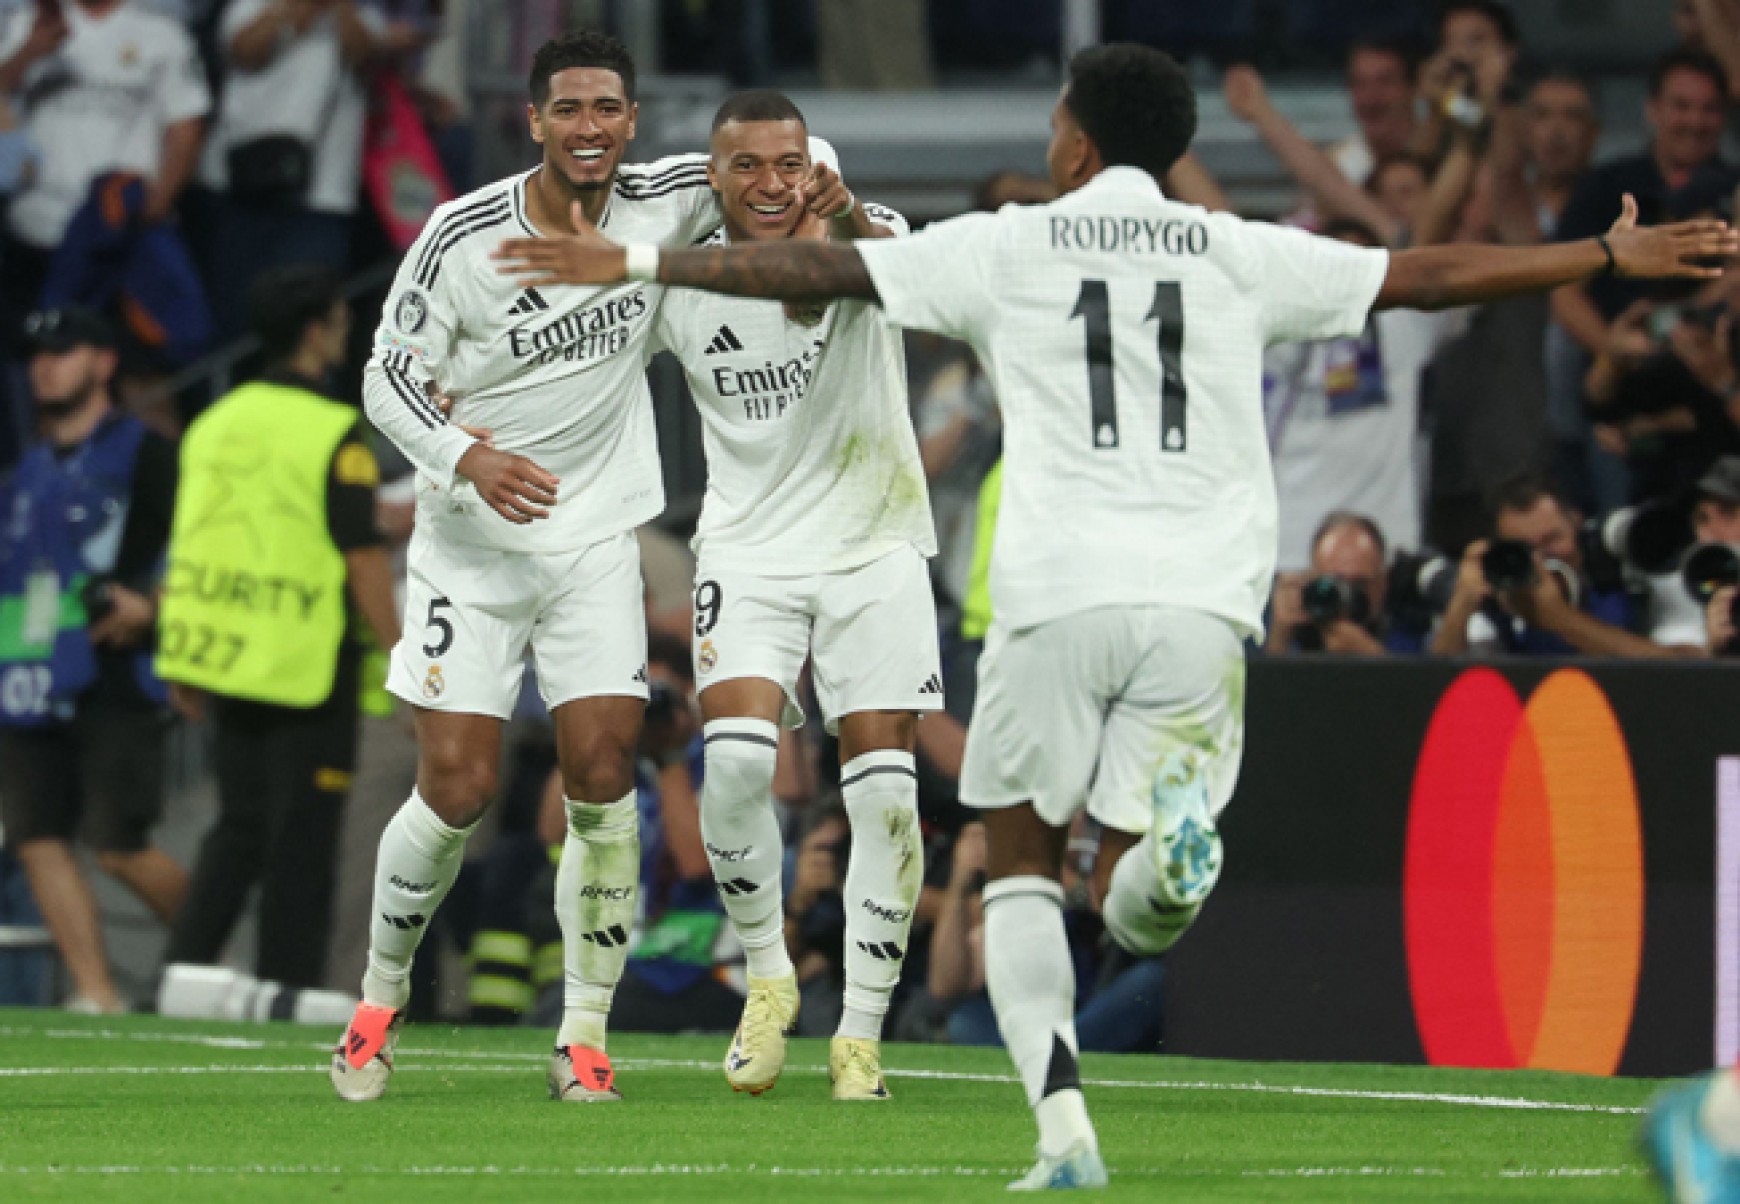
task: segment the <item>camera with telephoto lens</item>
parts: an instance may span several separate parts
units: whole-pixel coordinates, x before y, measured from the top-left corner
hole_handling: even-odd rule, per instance
[[[1520,594],[1531,590],[1538,580],[1534,549],[1525,540],[1494,540],[1482,556],[1481,565],[1484,577],[1494,592]],[[1568,604],[1576,608],[1580,603],[1582,586],[1577,572],[1563,561],[1548,559],[1541,563],[1557,582],[1560,592]]]
[[[1370,599],[1365,591],[1343,577],[1325,573],[1312,579],[1303,586],[1301,596],[1302,608],[1313,624],[1323,628],[1340,621],[1348,621],[1360,626],[1367,625],[1373,617]]]
[[[1740,586],[1740,553],[1726,543],[1709,543],[1696,546],[1687,554],[1680,575],[1689,594],[1703,606],[1707,606],[1713,596],[1722,588]],[[1730,600],[1730,621],[1740,631],[1740,593]],[[1719,650],[1721,655],[1730,656],[1740,654],[1740,649],[1733,640]]]
[[[1428,553],[1398,552],[1387,574],[1388,585],[1386,608],[1395,624],[1410,630],[1429,630],[1433,622],[1447,609],[1454,594],[1459,565],[1452,559]]]
[[[1531,588],[1537,580],[1537,569],[1533,547],[1525,541],[1501,539],[1492,541],[1483,554],[1481,561],[1482,573],[1491,589],[1500,593],[1521,593]]]

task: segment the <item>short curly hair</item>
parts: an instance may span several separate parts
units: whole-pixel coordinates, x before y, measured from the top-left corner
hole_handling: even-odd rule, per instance
[[[1166,53],[1135,43],[1112,43],[1083,49],[1072,58],[1063,102],[1098,150],[1105,166],[1133,166],[1160,180],[1188,150],[1197,129],[1196,96],[1182,68]]]
[[[632,103],[636,97],[636,73],[633,58],[624,44],[613,36],[598,31],[585,30],[570,33],[544,43],[535,54],[529,75],[529,91],[533,104],[541,109],[550,97],[552,76],[562,71],[577,68],[596,68],[615,72],[622,82],[627,100]]]

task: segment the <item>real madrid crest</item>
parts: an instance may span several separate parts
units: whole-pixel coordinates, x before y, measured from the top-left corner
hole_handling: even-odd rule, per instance
[[[711,640],[706,638],[700,645],[698,656],[698,662],[701,673],[705,674],[709,673],[716,667],[718,658],[716,650]]]
[[[430,666],[422,687],[423,693],[427,699],[434,700],[441,697],[445,689],[445,683],[441,667],[437,664]]]
[[[400,331],[407,335],[417,335],[426,324],[429,312],[428,302],[421,292],[413,289],[405,292],[398,301],[395,311],[395,323]]]

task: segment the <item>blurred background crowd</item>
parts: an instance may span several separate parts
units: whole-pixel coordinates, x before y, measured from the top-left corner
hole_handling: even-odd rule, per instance
[[[533,162],[524,124],[524,70],[543,39],[580,24],[617,32],[640,60],[642,117],[634,158],[703,149],[713,108],[733,86],[782,86],[839,151],[848,185],[921,223],[969,209],[1049,200],[1041,133],[1069,51],[1098,40],[1144,40],[1187,62],[1200,92],[1201,136],[1166,186],[1173,196],[1370,245],[1555,241],[1603,232],[1632,196],[1645,223],[1733,213],[1740,173],[1730,124],[1740,92],[1740,0],[1561,4],[1538,0],[960,0],[0,0],[0,475],[0,666],[0,701],[23,710],[34,563],[26,480],[34,454],[72,455],[113,414],[144,425],[113,520],[107,570],[82,583],[74,624],[97,652],[92,684],[42,725],[0,729],[0,999],[104,1010],[150,1004],[165,942],[299,988],[353,989],[363,964],[374,844],[415,773],[409,724],[380,689],[381,657],[359,624],[355,766],[325,850],[331,922],[307,922],[290,959],[245,918],[243,894],[190,891],[187,870],[215,809],[209,740],[136,665],[158,637],[151,600],[173,516],[176,441],[191,420],[242,381],[285,373],[351,405],[387,280],[433,204]],[[1665,289],[1612,278],[1462,312],[1379,314],[1358,338],[1274,349],[1262,366],[1280,506],[1280,564],[1267,641],[1251,655],[1720,657],[1734,653],[1740,561],[1740,268],[1705,286]],[[932,566],[945,647],[947,710],[918,729],[928,880],[890,1033],[897,1038],[995,1042],[980,950],[985,841],[954,795],[989,603],[984,584],[998,494],[998,401],[964,346],[909,337],[910,393],[942,549]],[[642,535],[653,665],[642,761],[643,914],[618,1006],[621,1028],[729,1031],[743,980],[695,823],[701,761],[690,653],[693,564],[687,549],[704,482],[698,426],[674,364],[651,365],[671,509]],[[499,777],[503,799],[426,946],[414,1011],[502,1024],[556,1016],[562,960],[550,901],[563,822],[548,721],[529,688]],[[831,1032],[840,1004],[847,829],[832,742],[814,721],[784,743],[776,796],[787,831],[788,937],[805,992],[803,1031]],[[1154,1049],[1165,967],[1111,955],[1080,881],[1072,892],[1084,1048]],[[379,439],[373,465],[342,483],[373,491],[372,527],[334,540],[402,558],[411,523],[410,468]],[[255,284],[291,280],[308,304],[262,313]],[[253,856],[271,859],[282,832],[261,829]],[[1095,834],[1084,826],[1071,849],[1091,859]]]

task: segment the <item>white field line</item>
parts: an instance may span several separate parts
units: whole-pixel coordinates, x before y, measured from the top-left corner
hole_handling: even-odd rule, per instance
[[[546,1167],[477,1165],[347,1166],[246,1164],[227,1166],[205,1165],[61,1165],[33,1166],[0,1164],[0,1176],[321,1176],[334,1177],[379,1176],[507,1178],[639,1177],[702,1177],[709,1176],[830,1178],[1005,1178],[1023,1173],[1026,1168],[949,1166],[815,1167],[726,1163],[710,1164],[653,1163],[606,1166]],[[1525,1168],[1463,1173],[1440,1168],[1371,1166],[1367,1165],[1215,1170],[1202,1168],[1138,1168],[1112,1171],[1113,1178],[1252,1178],[1275,1179],[1360,1178],[1504,1179],[1531,1178],[1614,1178],[1643,1176],[1643,1169],[1631,1167],[1571,1168]]]
[[[1249,1082],[1219,1082],[1083,1078],[1083,1085],[1097,1088],[1175,1091],[1208,1091],[1429,1104],[1504,1110],[1538,1111],[1627,1116],[1644,1114],[1643,1107],[1589,1104],[1492,1095],[1320,1087]],[[54,1039],[124,1040],[150,1044],[189,1044],[210,1048],[328,1053],[330,1045],[197,1034],[126,1033],[109,1030],[36,1030],[0,1027],[0,1037],[48,1037]],[[400,1066],[409,1070],[420,1056],[448,1063],[466,1060],[493,1062],[505,1067],[508,1062],[543,1063],[549,1055],[536,1053],[465,1051],[404,1047],[398,1051],[413,1060]],[[885,1071],[892,1078],[1006,1084],[1019,1083],[1015,1075],[890,1068]],[[617,1061],[618,1068],[714,1070],[716,1062],[685,1059],[625,1058]],[[809,1074],[825,1073],[825,1067],[791,1065],[786,1069]]]

